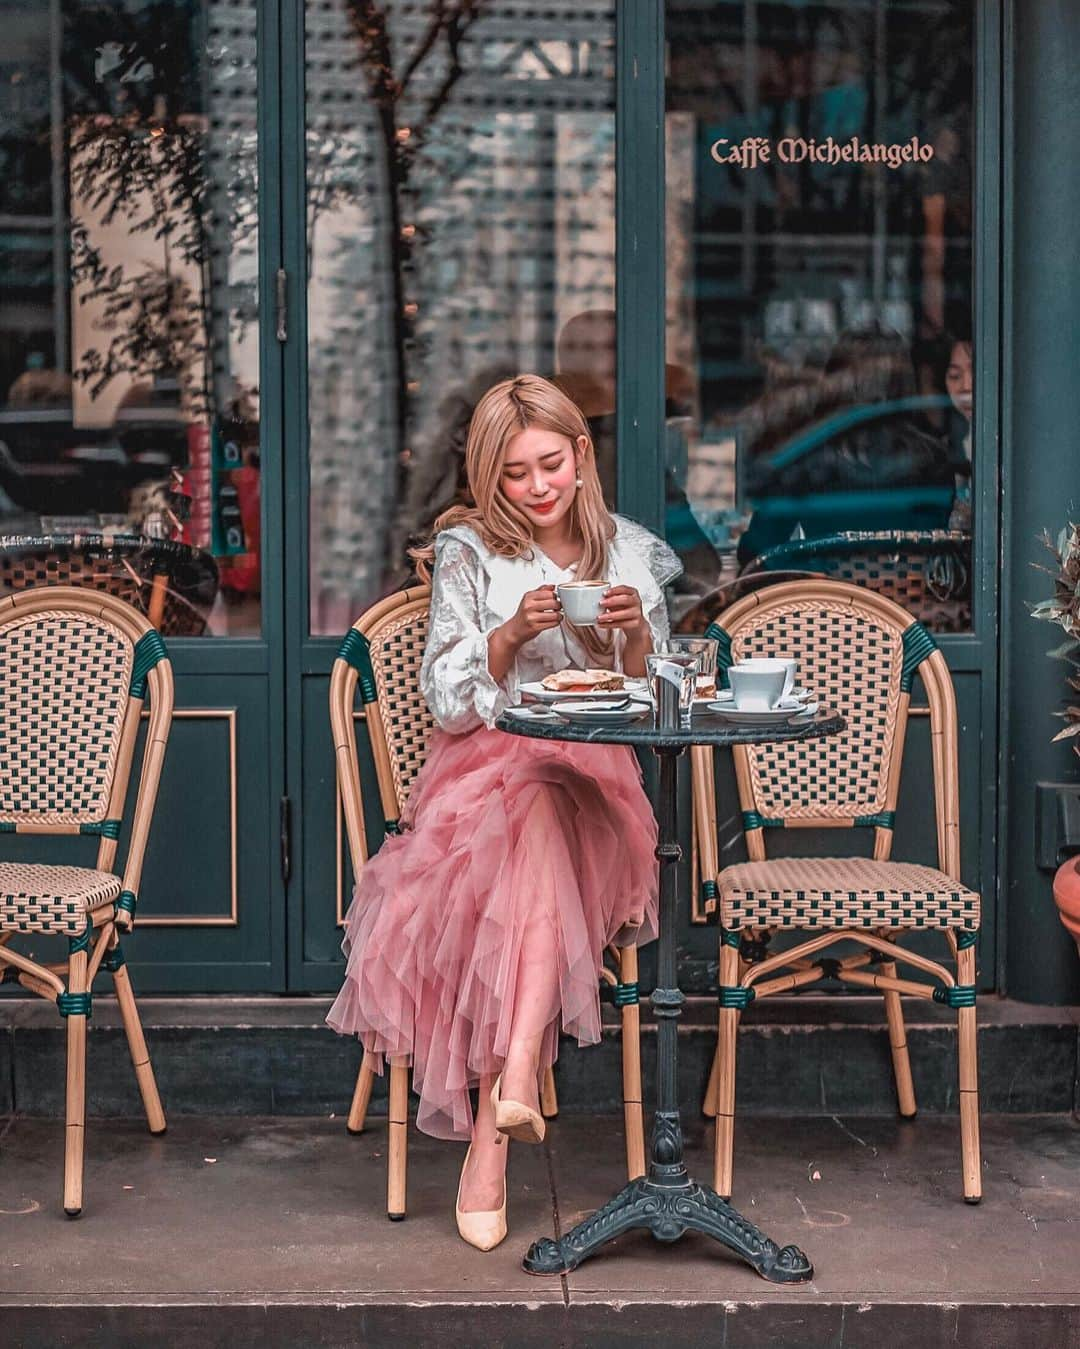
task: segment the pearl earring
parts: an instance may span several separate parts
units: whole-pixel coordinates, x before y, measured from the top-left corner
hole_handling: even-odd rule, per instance
[[[583,487],[583,479],[579,477],[575,481],[577,489]]]

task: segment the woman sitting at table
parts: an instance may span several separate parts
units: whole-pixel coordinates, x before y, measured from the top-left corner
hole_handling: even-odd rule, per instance
[[[645,942],[656,936],[656,825],[630,748],[518,738],[493,729],[498,716],[519,701],[518,686],[564,668],[604,667],[642,676],[645,654],[669,631],[663,588],[681,569],[673,551],[641,525],[610,513],[603,502],[588,425],[577,407],[550,382],[528,374],[496,384],[478,403],[470,425],[465,461],[473,504],[453,506],[436,521],[433,546],[415,550],[418,572],[433,585],[428,640],[420,675],[422,691],[438,725],[402,816],[402,834],[389,837],[362,872],[347,919],[345,983],[327,1019],[340,1033],[355,1033],[374,1056],[411,1056],[419,1128],[436,1137],[470,1139],[455,1205],[459,1233],[470,1244],[488,1251],[505,1237],[507,1138],[542,1141],[537,1079],[556,1059],[560,1029],[586,1045],[601,1039],[598,975],[605,946],[617,936]],[[555,585],[572,579],[608,581],[597,628],[577,628],[563,620]],[[480,1087],[475,1118],[468,1092]]]

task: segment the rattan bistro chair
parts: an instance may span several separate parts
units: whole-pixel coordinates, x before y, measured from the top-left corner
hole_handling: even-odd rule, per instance
[[[64,1210],[72,1218],[81,1212],[85,1121],[85,1049],[94,978],[102,967],[111,974],[150,1131],[164,1133],[165,1121],[119,938],[131,928],[172,714],[173,692],[171,669],[161,637],[141,614],[112,596],[71,587],[49,585],[0,599],[0,833],[96,836],[99,841],[95,868],[0,861],[0,973],[55,1003],[67,1026],[66,1123]],[[113,870],[135,743],[147,694],[150,712],[128,851],[122,876]],[[15,950],[8,944],[24,934],[53,934],[68,938],[68,958],[48,965]]]
[[[331,676],[330,711],[337,772],[353,871],[358,878],[368,857],[354,719],[355,696],[359,686],[378,783],[385,833],[398,833],[398,822],[411,786],[424,761],[433,720],[420,691],[418,674],[428,631],[430,588],[417,587],[397,593],[376,604],[357,620],[341,645]],[[630,1180],[645,1173],[640,1054],[637,948],[631,945],[611,950],[617,971],[601,970],[601,996],[621,1008],[624,1116],[628,1175]],[[409,1071],[405,1062],[390,1063],[387,1215],[395,1221],[405,1217]],[[376,1069],[364,1054],[348,1118],[349,1132],[363,1132]],[[548,1117],[558,1113],[554,1082],[549,1070],[541,1087],[542,1111]]]
[[[912,1117],[916,1110],[900,994],[932,999],[957,1010],[963,1193],[972,1204],[981,1197],[975,1006],[975,948],[980,920],[980,898],[960,880],[956,704],[946,662],[927,630],[894,602],[858,586],[826,580],[794,581],[754,592],[725,612],[709,631],[720,641],[720,666],[748,657],[798,656],[800,681],[846,717],[843,734],[804,744],[735,747],[735,770],[749,861],[718,870],[717,822],[711,750],[693,749],[693,779],[700,868],[707,908],[720,911],[719,1039],[705,1109],[716,1118],[715,1189],[725,1197],[731,1194],[738,1013],[756,998],[806,987],[826,978],[883,992],[900,1113]],[[890,861],[910,694],[917,673],[929,706],[937,833],[938,868]],[[873,830],[873,858],[766,858],[765,831],[796,828],[861,827]],[[898,939],[916,929],[942,931],[957,971],[899,946]],[[776,930],[801,930],[810,935],[790,948],[770,956],[767,942]],[[813,957],[841,941],[862,948],[838,959]],[[897,978],[898,960],[937,982]]]

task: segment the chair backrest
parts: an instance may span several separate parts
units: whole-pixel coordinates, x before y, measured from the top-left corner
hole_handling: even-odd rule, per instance
[[[395,832],[410,789],[424,762],[434,721],[420,691],[419,672],[428,633],[430,587],[422,586],[395,593],[364,613],[346,635],[333,666],[330,690],[330,712],[338,777],[354,874],[358,875],[368,855],[360,788],[359,763],[354,723],[356,689],[363,700],[386,832]]]
[[[798,569],[861,585],[898,603],[913,616],[936,631],[968,631],[971,625],[971,535],[961,531],[848,531],[821,538],[790,541],[767,550],[758,557],[747,571],[783,571]]]
[[[173,696],[171,669],[162,637],[137,610],[108,595],[73,587],[46,586],[0,598],[0,832],[39,834],[86,834],[99,836],[98,868],[112,870],[143,703],[149,694],[151,711],[124,879],[123,926],[131,921],[172,712]]]
[[[822,703],[840,712],[848,722],[844,733],[805,743],[736,747],[735,767],[750,857],[765,857],[763,830],[772,827],[869,827],[875,830],[874,857],[888,858],[891,846],[912,685],[917,672],[928,696],[937,815],[939,867],[959,880],[959,846],[956,705],[946,662],[925,627],[895,603],[859,586],[826,580],[787,582],[752,593],[726,611],[708,631],[720,641],[720,667],[726,671],[734,660],[767,656],[797,656],[800,680]]]

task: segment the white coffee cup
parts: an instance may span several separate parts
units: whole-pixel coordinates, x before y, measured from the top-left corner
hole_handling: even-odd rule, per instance
[[[565,618],[577,625],[595,625],[599,616],[601,600],[610,583],[605,580],[565,582],[557,586],[557,593]]]
[[[736,663],[728,669],[728,678],[736,709],[750,711],[767,711],[775,707],[785,695],[785,683],[789,686],[793,675],[786,667],[786,663],[779,660],[756,659]]]
[[[774,670],[779,667],[784,667],[785,675],[782,697],[787,698],[793,695],[797,673],[797,661],[793,658],[749,658],[736,662],[737,667],[752,671]]]

